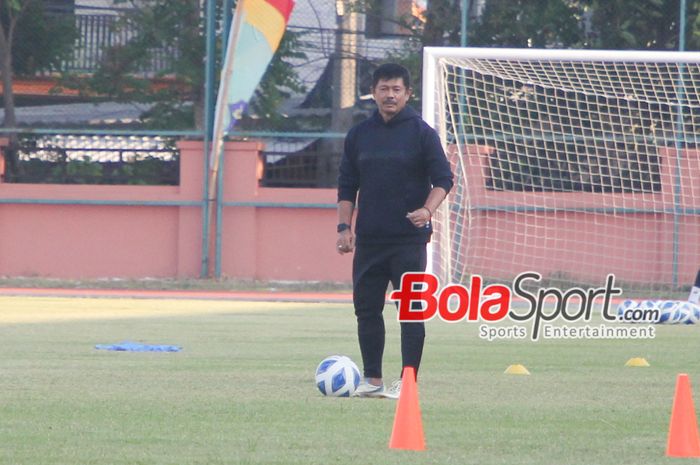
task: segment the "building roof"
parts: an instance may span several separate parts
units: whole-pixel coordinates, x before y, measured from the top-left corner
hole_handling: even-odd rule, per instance
[[[80,103],[16,107],[16,117],[18,125],[42,125],[59,123],[63,126],[74,124],[113,124],[118,123],[127,124],[139,121],[140,115],[150,108],[150,105],[134,103],[101,102],[103,103]],[[4,120],[4,109],[0,109],[0,121]]]

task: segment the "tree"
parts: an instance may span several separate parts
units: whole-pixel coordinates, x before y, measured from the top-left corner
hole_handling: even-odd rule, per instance
[[[583,14],[583,7],[580,2],[568,0],[489,0],[486,4],[482,16],[470,29],[469,45],[480,46],[550,48],[555,47],[564,48],[581,46],[584,30],[581,21]]]
[[[2,73],[3,93],[3,99],[5,115],[3,125],[6,127],[16,127],[15,102],[13,88],[13,77],[14,73],[13,64],[13,49],[16,31],[18,22],[33,2],[32,0],[26,0],[23,2],[19,0],[8,0],[0,4],[0,72]]]
[[[674,50],[678,48],[679,30],[679,0],[487,0],[483,13],[475,24],[470,24],[470,45],[480,46],[565,48]],[[690,2],[687,13],[687,49],[697,49],[700,44],[698,13],[700,6],[697,2]]]
[[[420,27],[416,30],[420,35],[424,46],[446,46],[459,44],[459,36],[461,29],[461,0],[433,0],[428,2],[425,17],[425,24],[421,31]]]
[[[73,23],[58,15],[52,15],[47,12],[46,2],[42,0],[3,0],[0,4],[0,73],[2,75],[4,113],[3,127],[16,128],[16,105],[13,84],[14,75],[32,76],[41,71],[56,71],[60,69],[62,61],[70,54],[76,33]],[[10,136],[10,143],[6,155],[9,171],[15,168],[17,146],[17,136],[13,132]]]
[[[620,0],[613,2],[602,0],[591,0],[591,31],[590,48],[618,49],[677,50],[679,43],[679,21],[680,13],[678,0]],[[691,2],[692,6],[687,11],[688,44],[687,49],[698,49],[698,2]]]
[[[286,120],[277,110],[280,104],[294,93],[301,93],[306,91],[305,87],[301,82],[295,70],[287,60],[291,58],[306,58],[304,54],[297,51],[304,45],[300,34],[290,31],[286,31],[276,53],[274,55],[257,89],[249,107],[249,112],[260,117],[257,121],[264,121],[264,128],[258,129],[269,130],[278,128],[286,130],[293,129],[300,130],[299,122]],[[256,121],[249,117],[240,122],[240,129],[255,129]]]
[[[108,49],[100,66],[86,83],[79,83],[85,91],[97,93],[124,102],[150,103],[152,108],[142,115],[147,127],[156,128],[181,129],[204,128],[204,101],[205,17],[201,13],[201,2],[197,0],[147,0],[139,2],[120,0],[118,3],[129,3],[131,7],[114,26],[118,31],[127,31],[132,37],[128,42],[114,46]],[[292,67],[282,60],[286,56],[294,55],[294,38],[285,37],[261,85],[264,92],[260,92],[251,106],[252,109],[272,114],[288,89],[299,90],[301,86]],[[143,79],[159,60],[162,66]],[[219,60],[221,53],[216,53],[215,59]]]

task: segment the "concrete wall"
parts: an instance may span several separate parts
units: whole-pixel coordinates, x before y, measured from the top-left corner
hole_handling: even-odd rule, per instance
[[[240,143],[226,145],[223,174],[224,178],[221,267],[222,275],[235,278],[252,278],[262,280],[307,280],[314,281],[347,282],[351,279],[351,255],[340,256],[336,251],[336,227],[337,221],[335,189],[271,188],[260,187],[258,182],[262,175],[261,144],[256,142]]]
[[[204,169],[202,145],[200,141],[184,141],[179,144],[181,152],[180,186],[121,186],[0,183],[0,276],[29,276],[76,279],[111,277],[133,278],[152,277],[196,278],[200,276],[202,265],[202,208]],[[226,183],[222,243],[222,272],[225,277],[264,280],[282,280],[349,281],[351,257],[340,257],[335,251],[335,191],[331,189],[260,189],[257,182],[261,174],[260,143],[232,142],[226,144],[224,174]],[[214,262],[214,243],[212,238],[210,261]]]
[[[60,278],[140,277],[199,277],[201,260],[201,210],[203,161],[201,155],[193,155],[191,150],[181,159],[181,186],[129,186],[30,184],[0,183],[0,276],[30,276]],[[202,145],[194,142],[183,142],[183,148]]]
[[[469,259],[469,272],[504,278],[520,271],[538,271],[544,275],[560,273],[597,280],[609,272],[615,272],[620,280],[671,283],[675,256],[680,284],[692,282],[700,263],[700,196],[696,180],[700,178],[700,151],[686,150],[679,161],[673,149],[660,149],[662,192],[650,194],[614,194],[490,191],[483,186],[488,167],[488,147],[466,147],[465,173],[470,214],[453,226],[451,233],[460,228],[468,233],[457,253]],[[181,178],[179,186],[128,186],[13,184],[0,182],[0,276],[34,276],[76,279],[111,277],[135,278],[150,277],[199,278],[202,268],[202,235],[204,162],[201,141],[181,141]],[[352,256],[340,256],[335,252],[336,194],[334,189],[261,188],[258,182],[262,174],[261,144],[257,142],[230,142],[225,145],[221,256],[221,275],[237,279],[349,282]],[[215,259],[214,228],[212,223],[210,243],[211,273]],[[679,192],[674,192],[675,172],[678,166],[683,174]],[[679,238],[674,256],[674,237]],[[614,211],[600,208],[615,205]]]
[[[489,172],[489,147],[469,146],[463,148],[463,168],[467,179],[465,195],[469,200],[469,214],[458,221],[453,217],[452,233],[460,229],[468,232],[468,237],[463,240],[459,254],[466,256],[470,272],[492,277],[510,278],[521,271],[536,271],[545,275],[564,275],[580,279],[602,281],[608,273],[615,273],[619,281],[672,284],[675,274],[679,285],[693,284],[700,262],[700,193],[697,181],[700,177],[700,151],[691,149],[683,151],[679,159],[675,149],[659,148],[661,191],[653,193],[522,192],[487,190],[485,180]]]

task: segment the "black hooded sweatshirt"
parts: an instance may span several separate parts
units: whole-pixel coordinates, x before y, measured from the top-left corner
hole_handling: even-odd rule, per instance
[[[424,228],[416,228],[405,215],[423,206],[432,187],[440,187],[449,192],[453,184],[453,175],[437,134],[412,108],[407,106],[386,123],[377,110],[370,118],[353,127],[347,134],[338,176],[338,201],[350,201],[357,205],[356,243],[360,245],[414,243],[428,243],[432,232],[432,224]]]

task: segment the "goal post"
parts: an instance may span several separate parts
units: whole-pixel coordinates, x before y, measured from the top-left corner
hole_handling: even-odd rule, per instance
[[[682,52],[466,48],[425,47],[423,77],[423,118],[438,131],[453,166],[456,185],[435,216],[435,234],[431,250],[431,268],[443,282],[465,283],[473,273],[492,281],[510,281],[521,272],[536,271],[549,280],[600,285],[611,272],[625,287],[677,289],[691,285],[700,265],[700,79],[700,53]]]

